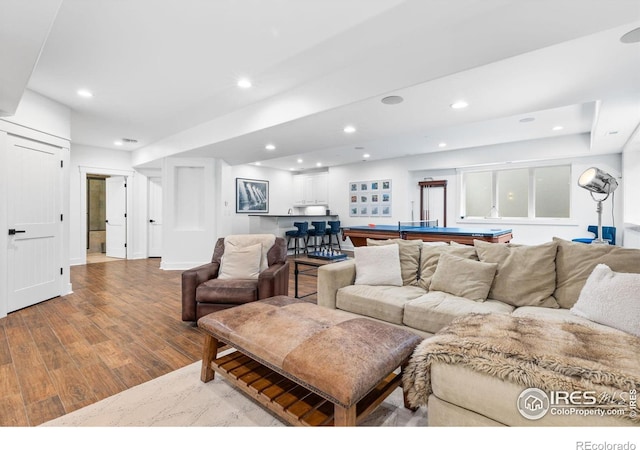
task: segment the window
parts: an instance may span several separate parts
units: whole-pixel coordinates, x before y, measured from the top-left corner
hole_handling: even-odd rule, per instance
[[[490,170],[484,171],[466,171],[462,173],[463,197],[461,204],[463,208],[462,217],[467,218],[508,218],[527,219],[550,218],[570,218],[571,167],[568,165],[554,166]]]

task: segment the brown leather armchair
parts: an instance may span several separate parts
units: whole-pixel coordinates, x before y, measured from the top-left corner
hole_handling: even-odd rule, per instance
[[[289,277],[289,264],[287,260],[286,241],[281,237],[276,237],[274,245],[267,252],[268,268],[260,273],[257,280],[231,279],[217,279],[225,246],[225,239],[221,238],[216,242],[211,262],[182,272],[182,321],[196,321],[201,317],[209,313],[262,299],[278,295],[288,295]]]

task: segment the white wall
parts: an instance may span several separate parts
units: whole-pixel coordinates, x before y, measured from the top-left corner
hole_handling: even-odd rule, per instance
[[[268,214],[281,215],[286,215],[288,210],[293,207],[292,176],[291,172],[250,165],[243,165],[239,166],[227,166],[228,173],[223,188],[223,208],[225,208],[225,214],[228,212],[231,218],[232,227],[229,231],[235,234],[240,234],[249,233],[249,215],[245,213],[236,213],[235,198],[235,186],[236,178],[245,178],[263,180],[269,181],[269,210]]]
[[[434,153],[391,160],[368,162],[329,168],[330,196],[330,208],[339,215],[343,226],[362,225],[369,223],[388,224],[411,220],[412,200],[414,209],[414,221],[419,219],[419,195],[418,182],[430,177],[437,180],[447,179],[447,227],[512,228],[514,236],[513,243],[534,244],[548,241],[555,236],[567,239],[590,236],[586,231],[588,225],[597,223],[596,205],[587,191],[577,186],[577,177],[590,166],[599,167],[617,177],[621,176],[622,165],[621,154],[582,156],[589,145],[588,135],[576,135],[557,138],[497,145],[471,149]],[[525,163],[533,160],[545,160],[572,164],[572,221],[563,224],[555,223],[537,225],[499,221],[476,223],[459,220],[457,168],[488,164]],[[374,179],[392,178],[392,218],[349,217],[348,200],[348,182]],[[615,195],[615,224],[621,238],[622,232],[624,183],[620,182],[620,186]],[[613,203],[611,198],[603,204],[603,225],[612,225],[611,210]]]
[[[210,158],[165,158],[163,162],[162,176],[163,188],[163,251],[161,268],[169,270],[183,270],[210,261],[218,232],[216,220],[218,216],[219,202],[216,192],[216,173],[219,177],[218,161]]]

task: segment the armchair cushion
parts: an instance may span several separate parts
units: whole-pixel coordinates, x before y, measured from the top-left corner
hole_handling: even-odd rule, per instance
[[[261,270],[261,262],[263,258],[262,244],[259,243],[252,245],[241,247],[228,243],[225,247],[224,253],[222,257],[220,272],[218,276],[219,280],[238,279],[257,279]]]
[[[258,281],[246,279],[230,279],[224,280],[218,278],[207,281],[199,285],[196,290],[196,301],[203,303],[213,303],[240,304],[258,300]]]

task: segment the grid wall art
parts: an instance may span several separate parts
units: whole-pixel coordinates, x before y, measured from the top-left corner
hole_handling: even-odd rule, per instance
[[[349,182],[349,209],[351,217],[387,216],[391,216],[392,198],[391,188],[392,186],[391,180],[374,180],[370,181]]]

